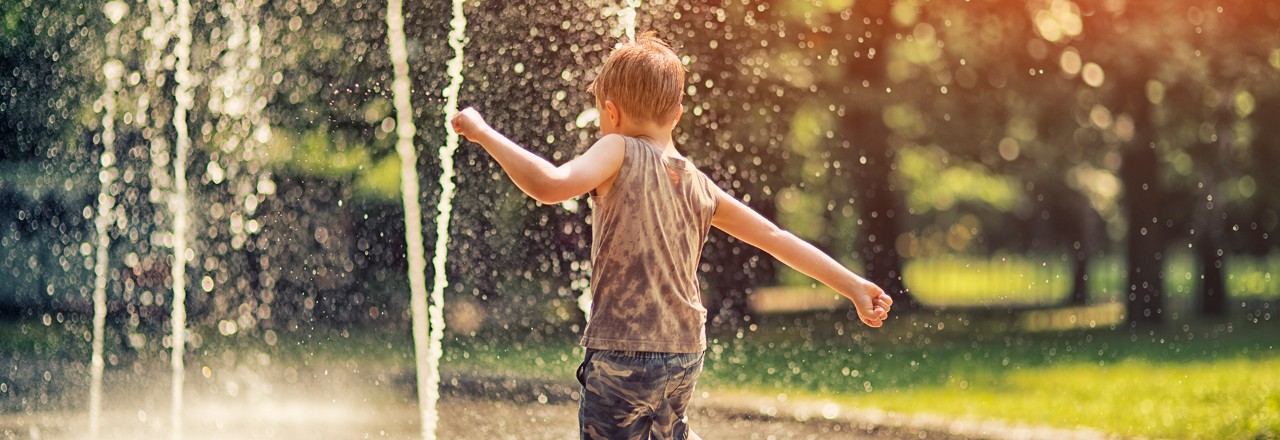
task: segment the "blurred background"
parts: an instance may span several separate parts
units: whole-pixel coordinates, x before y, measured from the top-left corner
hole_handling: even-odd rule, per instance
[[[1276,438],[1280,433],[1280,330],[1275,319],[1280,289],[1280,2],[1246,0],[965,0],[644,1],[637,10],[638,30],[655,30],[683,56],[689,69],[685,117],[675,132],[681,150],[731,194],[882,286],[895,297],[895,316],[882,331],[865,330],[835,293],[717,230],[710,235],[700,273],[711,338],[701,396],[707,408],[747,406],[771,418],[789,403],[819,401],[839,414],[935,414],[946,420],[991,420],[1155,438]],[[187,257],[188,376],[197,400],[243,402],[286,394],[285,389],[365,390],[387,408],[412,408],[414,394],[404,223],[385,3],[365,0],[192,0],[189,76],[179,76],[173,1],[0,0],[0,405],[0,431],[13,438],[71,431],[84,423],[95,279],[105,279],[107,395],[119,429],[163,429],[167,388],[174,232],[169,201],[182,182],[173,175],[180,88],[191,88],[185,182],[191,210]],[[445,372],[455,400],[485,397],[569,407],[584,320],[578,298],[590,289],[589,207],[585,197],[549,207],[522,195],[481,148],[464,144],[456,153],[458,174],[447,266]],[[559,164],[585,149],[598,135],[587,86],[622,33],[618,1],[515,2],[465,1],[468,35],[460,100],[520,144]],[[444,119],[450,2],[408,1],[404,10],[426,242],[433,243]],[[848,438],[809,426],[770,434],[778,438]],[[493,388],[495,382],[571,390],[559,401],[523,387]],[[408,416],[372,426],[412,426]]]

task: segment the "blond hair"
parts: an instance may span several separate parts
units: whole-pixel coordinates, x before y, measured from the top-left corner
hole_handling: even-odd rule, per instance
[[[660,38],[652,31],[646,31],[632,41],[619,44],[608,57],[600,73],[588,88],[600,102],[610,101],[634,117],[660,123],[670,122],[678,116],[684,94],[685,68],[671,46]]]

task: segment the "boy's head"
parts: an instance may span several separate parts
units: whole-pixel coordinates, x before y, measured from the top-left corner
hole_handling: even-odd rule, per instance
[[[608,57],[600,73],[589,87],[600,106],[609,100],[629,117],[663,125],[672,124],[679,118],[684,94],[685,68],[672,48],[651,30],[638,36],[634,41],[620,44]]]

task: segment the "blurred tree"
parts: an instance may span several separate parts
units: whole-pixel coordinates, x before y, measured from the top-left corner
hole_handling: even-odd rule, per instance
[[[1168,26],[1165,7],[1155,10],[1099,1],[1079,4],[1078,18],[1082,23],[1078,32],[1082,58],[1090,61],[1082,66],[1081,75],[1086,84],[1096,88],[1106,86],[1102,109],[1114,109],[1123,122],[1117,141],[1121,147],[1121,166],[1119,175],[1124,187],[1123,205],[1127,216],[1127,234],[1126,245],[1128,280],[1126,289],[1127,317],[1133,324],[1157,324],[1162,321],[1165,310],[1163,290],[1166,222],[1161,220],[1164,194],[1159,177],[1158,129],[1153,120],[1153,104],[1146,92],[1148,82],[1154,79],[1161,60],[1158,54],[1173,52],[1175,48],[1165,46],[1178,43],[1160,30]],[[1052,28],[1048,18],[1042,18],[1041,31]]]
[[[901,220],[906,215],[901,198],[901,191],[894,183],[896,157],[893,133],[886,125],[883,105],[895,99],[890,93],[896,82],[888,74],[890,40],[900,36],[903,27],[915,24],[915,2],[892,3],[886,2],[860,1],[853,4],[852,13],[835,23],[834,33],[847,37],[841,47],[843,78],[823,85],[823,89],[844,99],[845,112],[840,119],[841,142],[833,153],[835,159],[852,167],[852,182],[861,197],[856,197],[862,227],[858,247],[867,277],[896,298],[895,306],[905,309],[917,308],[919,304],[908,292],[902,278],[902,260],[895,243],[901,233]]]
[[[1272,2],[1243,2],[1193,4],[1188,8],[1187,21],[1197,29],[1190,43],[1208,58],[1203,76],[1199,78],[1201,94],[1200,107],[1209,109],[1200,126],[1213,128],[1187,149],[1198,169],[1198,191],[1191,191],[1197,198],[1190,203],[1196,207],[1191,229],[1200,270],[1199,297],[1200,313],[1207,315],[1221,315],[1227,312],[1226,258],[1231,249],[1227,237],[1240,229],[1238,222],[1229,229],[1231,204],[1239,199],[1233,196],[1235,183],[1247,179],[1253,182],[1245,155],[1251,155],[1259,145],[1249,117],[1256,109],[1256,95],[1275,94],[1275,87],[1264,87],[1277,81],[1276,68],[1266,65],[1280,42],[1280,28],[1275,25],[1280,16],[1280,7]]]
[[[1159,323],[1166,308],[1163,298],[1163,268],[1169,240],[1188,235],[1199,261],[1200,311],[1218,315],[1225,310],[1226,289],[1224,267],[1231,251],[1226,244],[1230,203],[1223,185],[1240,179],[1239,151],[1249,151],[1253,142],[1246,118],[1253,110],[1260,87],[1274,71],[1264,68],[1268,54],[1277,43],[1275,22],[1280,12],[1273,3],[1240,1],[1220,2],[1186,1],[1157,9],[1112,2],[1081,2],[1084,19],[1082,55],[1094,58],[1104,68],[1110,107],[1120,111],[1115,126],[1124,143],[1122,172],[1128,221],[1127,242],[1129,274],[1128,317],[1133,323]],[[1102,67],[1094,70],[1101,79]]]
[[[1075,267],[1067,303],[1084,305],[1088,300],[1088,268],[1091,257],[1105,249],[1105,241],[1098,237],[1103,220],[1089,201],[1090,186],[1072,178],[1082,170],[1099,170],[1105,150],[1075,135],[1081,125],[1072,117],[1078,106],[1063,113],[1063,103],[1076,101],[1076,73],[1062,69],[1058,58],[1078,54],[1061,35],[1038,35],[1032,19],[1043,10],[1040,4],[1021,2],[986,1],[929,6],[921,9],[921,21],[930,27],[913,31],[919,45],[937,40],[940,56],[933,71],[931,88],[943,91],[921,104],[933,118],[931,139],[962,159],[975,162],[995,173],[1019,181],[1017,191],[1022,194],[1021,203],[1006,206],[990,205],[996,212],[984,216],[986,251],[1003,250],[1056,257],[1059,253]]]
[[[886,123],[885,106],[895,98],[891,90],[897,85],[887,75],[890,40],[901,36],[902,15],[894,16],[894,10],[916,11],[914,3],[899,7],[885,2],[780,2],[759,3],[751,18],[760,21],[772,18],[777,21],[769,25],[774,32],[761,46],[771,46],[772,57],[779,66],[798,65],[809,72],[790,72],[793,81],[805,85],[817,108],[828,107],[835,117],[829,130],[834,139],[827,152],[837,175],[848,172],[849,185],[827,184],[828,210],[850,198],[858,214],[857,243],[852,247],[863,266],[864,276],[879,285],[896,298],[896,307],[907,309],[916,307],[917,303],[906,290],[902,277],[902,260],[896,245],[905,212],[900,188],[895,185],[895,133]],[[852,195],[840,192],[845,188],[852,188]]]

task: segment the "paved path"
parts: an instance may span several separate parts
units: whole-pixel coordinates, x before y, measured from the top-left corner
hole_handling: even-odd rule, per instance
[[[227,400],[222,402],[205,401],[189,405],[185,440],[244,439],[421,439],[416,408],[410,405],[362,407],[350,401],[308,402],[272,400],[252,403]],[[440,439],[475,440],[485,439],[542,440],[577,439],[576,405],[563,403],[554,404],[520,403],[470,398],[446,397],[441,403]],[[819,420],[801,422],[786,419],[757,417],[745,418],[740,414],[705,408],[690,417],[696,431],[705,439],[843,439],[899,438],[928,439],[944,438],[921,431],[913,435],[903,431],[867,430],[846,422]],[[42,413],[0,415],[0,439],[86,439],[87,414],[81,412],[48,412]],[[168,439],[168,412],[114,409],[104,414],[103,440],[126,439]]]
[[[184,440],[247,439],[421,439],[419,416],[412,386],[403,376],[367,375],[322,371],[289,381],[269,380],[250,371],[229,372],[203,377],[202,371],[188,375]],[[507,379],[446,376],[445,394],[440,402],[440,439],[475,440],[485,439],[556,440],[577,439],[577,407],[571,386],[549,383],[535,384]],[[713,404],[704,398],[695,404],[690,424],[705,439],[937,439],[950,437],[910,428],[887,429],[853,421],[816,418],[805,421]],[[153,382],[137,383],[138,374],[107,382],[101,439],[169,439],[170,399],[167,375],[156,375]],[[74,440],[87,439],[88,416],[77,396],[79,388],[69,387],[59,393],[70,409],[47,410],[35,402],[25,410],[0,412],[0,439]]]
[[[411,374],[404,372],[370,373],[335,365],[336,369],[293,370],[236,368],[232,371],[193,371],[188,374],[184,440],[247,439],[421,439],[420,420]],[[1105,435],[1089,431],[1022,426],[990,421],[962,420],[851,409],[830,402],[785,400],[710,390],[695,397],[691,425],[704,439],[1107,439]],[[482,439],[556,440],[577,438],[577,384],[470,374],[447,374],[443,383],[438,439]],[[101,439],[169,439],[170,392],[167,371],[129,372],[110,369],[106,386]],[[24,395],[25,402],[8,402],[0,413],[0,439],[87,439],[88,416],[84,406],[88,390],[75,386],[52,387],[58,383],[74,383],[74,378],[52,377],[47,381],[24,381],[25,388],[46,390]]]

